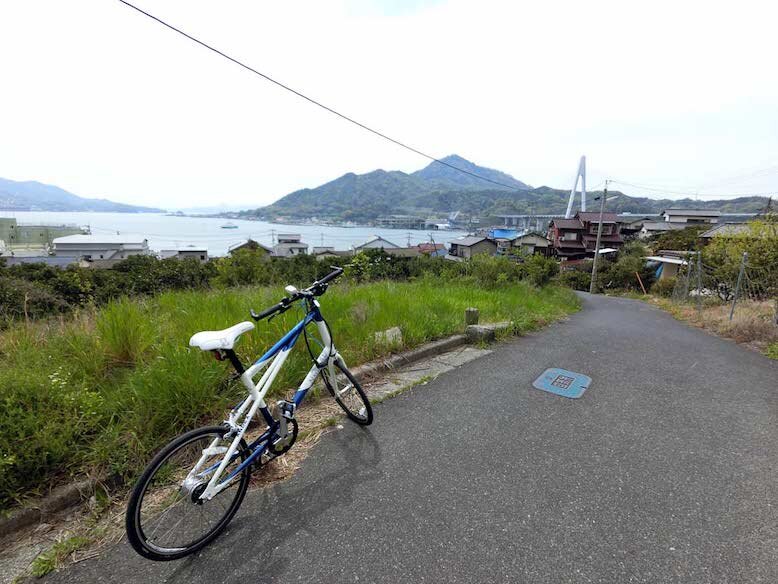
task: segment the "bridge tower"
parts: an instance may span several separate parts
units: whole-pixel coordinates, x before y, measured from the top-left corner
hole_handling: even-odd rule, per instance
[[[577,187],[580,179],[581,183],[581,211],[586,211],[586,156],[581,156],[573,187],[571,191],[569,200],[565,216],[565,218],[572,218],[572,209]]]

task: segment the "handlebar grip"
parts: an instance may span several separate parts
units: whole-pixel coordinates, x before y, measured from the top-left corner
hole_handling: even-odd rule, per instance
[[[285,307],[285,304],[281,302],[278,303],[264,310],[258,314],[251,310],[250,312],[252,317],[256,322],[270,316]]]
[[[342,274],[344,270],[340,267],[330,266],[335,268],[335,270],[318,281],[319,284],[325,284],[336,278]]]

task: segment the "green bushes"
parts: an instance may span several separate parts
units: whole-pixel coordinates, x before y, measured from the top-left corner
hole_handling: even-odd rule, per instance
[[[591,272],[577,269],[562,271],[557,279],[558,283],[564,286],[577,290],[589,292],[591,279]]]
[[[240,400],[245,390],[229,380],[230,368],[188,345],[190,335],[200,330],[224,328],[247,318],[249,307],[260,309],[276,302],[283,292],[280,285],[267,288],[250,287],[221,290],[164,292],[154,297],[116,300],[101,309],[87,308],[78,312],[74,318],[26,324],[22,322],[0,335],[0,505],[51,485],[74,473],[99,470],[126,478],[134,476],[148,461],[152,453],[175,435],[189,428],[223,419],[225,408]],[[375,343],[374,332],[400,326],[405,348],[464,330],[464,308],[478,307],[484,321],[513,320],[521,330],[529,330],[577,309],[577,300],[570,291],[551,287],[540,290],[520,281],[484,288],[463,282],[424,277],[412,282],[382,282],[356,285],[343,281],[333,286],[322,299],[323,311],[350,366],[377,357],[383,349]],[[297,320],[296,309],[244,335],[236,348],[245,362],[261,353]],[[311,364],[303,347],[297,347],[276,381],[274,396],[299,382]]]
[[[658,280],[652,285],[650,290],[650,292],[659,296],[668,298],[672,296],[676,285],[676,277],[671,277]]]

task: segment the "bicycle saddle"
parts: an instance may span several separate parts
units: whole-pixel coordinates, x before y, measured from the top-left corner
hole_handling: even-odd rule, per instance
[[[192,347],[197,347],[204,351],[209,351],[221,349],[226,350],[232,349],[237,339],[244,333],[254,329],[255,325],[248,321],[244,321],[226,329],[217,331],[204,331],[196,333],[190,338],[189,345]]]

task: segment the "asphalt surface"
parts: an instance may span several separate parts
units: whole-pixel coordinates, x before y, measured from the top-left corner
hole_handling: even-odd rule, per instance
[[[640,302],[583,295],[584,311],[539,333],[496,346],[492,353],[375,407],[376,421],[367,431],[350,424],[324,438],[291,480],[249,495],[227,533],[195,557],[163,564],[144,561],[123,542],[96,560],[84,561],[46,579],[55,582],[263,583],[268,582],[465,582],[682,582],[687,583],[778,582],[778,363],[732,343],[689,327]],[[532,382],[547,367],[559,367],[588,374],[594,381],[581,399],[571,400],[533,389]]]

